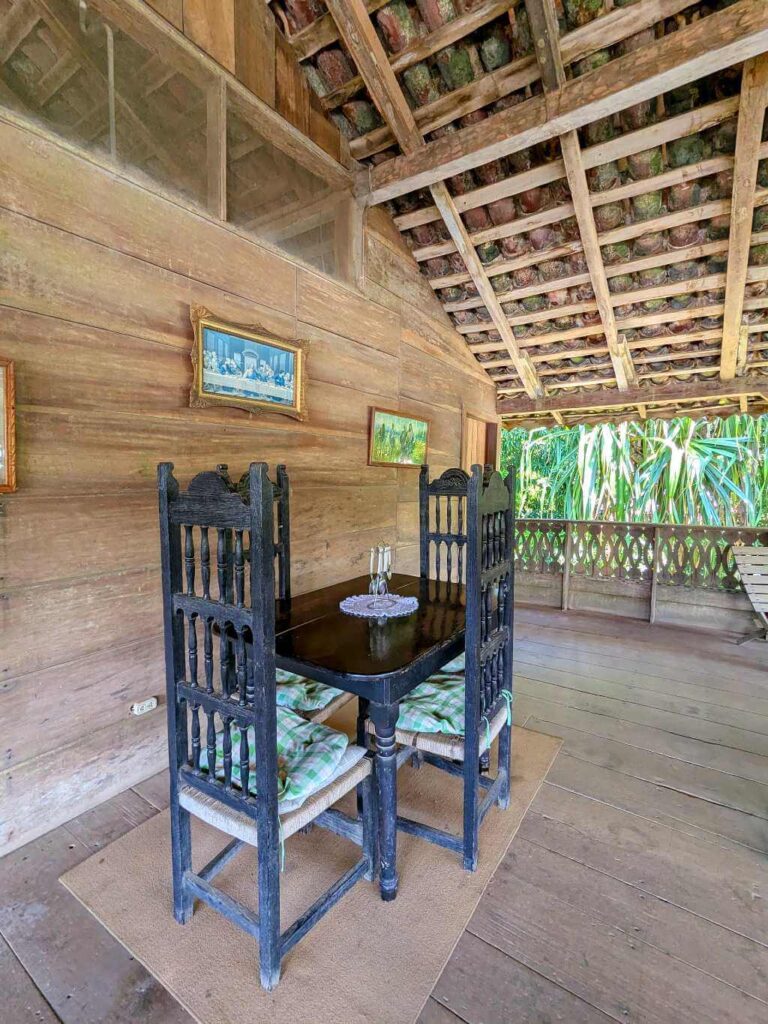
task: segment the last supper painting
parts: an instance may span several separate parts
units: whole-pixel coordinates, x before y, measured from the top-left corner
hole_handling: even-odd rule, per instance
[[[191,313],[195,336],[192,358],[195,371],[191,401],[193,405],[207,405],[213,402],[236,406],[248,410],[269,410],[302,416],[303,351],[300,343],[283,341],[254,329],[226,323],[212,317],[207,310],[196,308]]]

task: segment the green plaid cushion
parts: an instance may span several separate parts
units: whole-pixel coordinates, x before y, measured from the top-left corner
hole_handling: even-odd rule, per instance
[[[444,666],[442,668],[436,675],[441,676],[446,674],[450,675],[452,674],[463,673],[465,669],[465,655],[462,654]]]
[[[465,718],[465,682],[463,673],[449,673],[445,669],[418,686],[401,702],[397,728],[413,732],[442,733],[459,736],[464,736]]]
[[[342,693],[342,691],[329,686],[283,670],[277,670],[276,702],[278,706],[285,707],[298,712],[305,712],[321,710]]]
[[[346,735],[321,724],[309,722],[289,709],[277,706],[278,798],[279,802],[304,800],[323,786],[335,772],[350,742]],[[239,754],[240,730],[234,723],[231,728],[232,756],[232,779],[235,784],[240,784]],[[255,765],[256,755],[252,734],[249,732],[249,758],[251,773],[249,777],[249,792],[255,796]],[[223,758],[223,730],[217,733],[216,762],[216,776],[224,779]],[[202,749],[199,767],[208,769],[207,750]]]

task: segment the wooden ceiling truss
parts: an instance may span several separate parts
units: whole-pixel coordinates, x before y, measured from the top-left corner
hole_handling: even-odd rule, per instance
[[[690,413],[713,415],[764,409],[768,387],[768,67],[768,4],[756,0],[522,0],[389,0],[272,0],[273,10],[326,109],[348,135],[351,155],[369,164],[368,202],[387,204],[416,261],[471,350],[498,385],[500,412],[508,423],[569,423]]]

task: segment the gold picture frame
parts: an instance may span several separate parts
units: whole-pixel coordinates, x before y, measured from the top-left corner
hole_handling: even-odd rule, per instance
[[[190,314],[194,335],[191,357],[193,369],[193,382],[190,394],[190,407],[200,408],[215,405],[225,405],[251,412],[268,412],[285,415],[301,420],[305,418],[305,386],[307,342],[300,340],[290,341],[278,338],[256,325],[242,325],[218,318],[203,306],[191,307]]]
[[[13,361],[0,357],[0,493],[8,493],[16,491],[16,448],[15,425],[15,378]]]

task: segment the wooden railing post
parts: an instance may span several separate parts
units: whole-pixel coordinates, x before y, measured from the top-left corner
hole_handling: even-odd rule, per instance
[[[569,597],[570,574],[572,551],[572,523],[568,520],[565,525],[565,542],[564,559],[562,579],[562,590],[561,607],[563,611],[568,611]]]
[[[660,568],[660,546],[661,532],[658,525],[654,527],[653,535],[654,539],[650,599],[649,622],[653,624],[656,618],[656,607],[657,595],[658,575]]]

